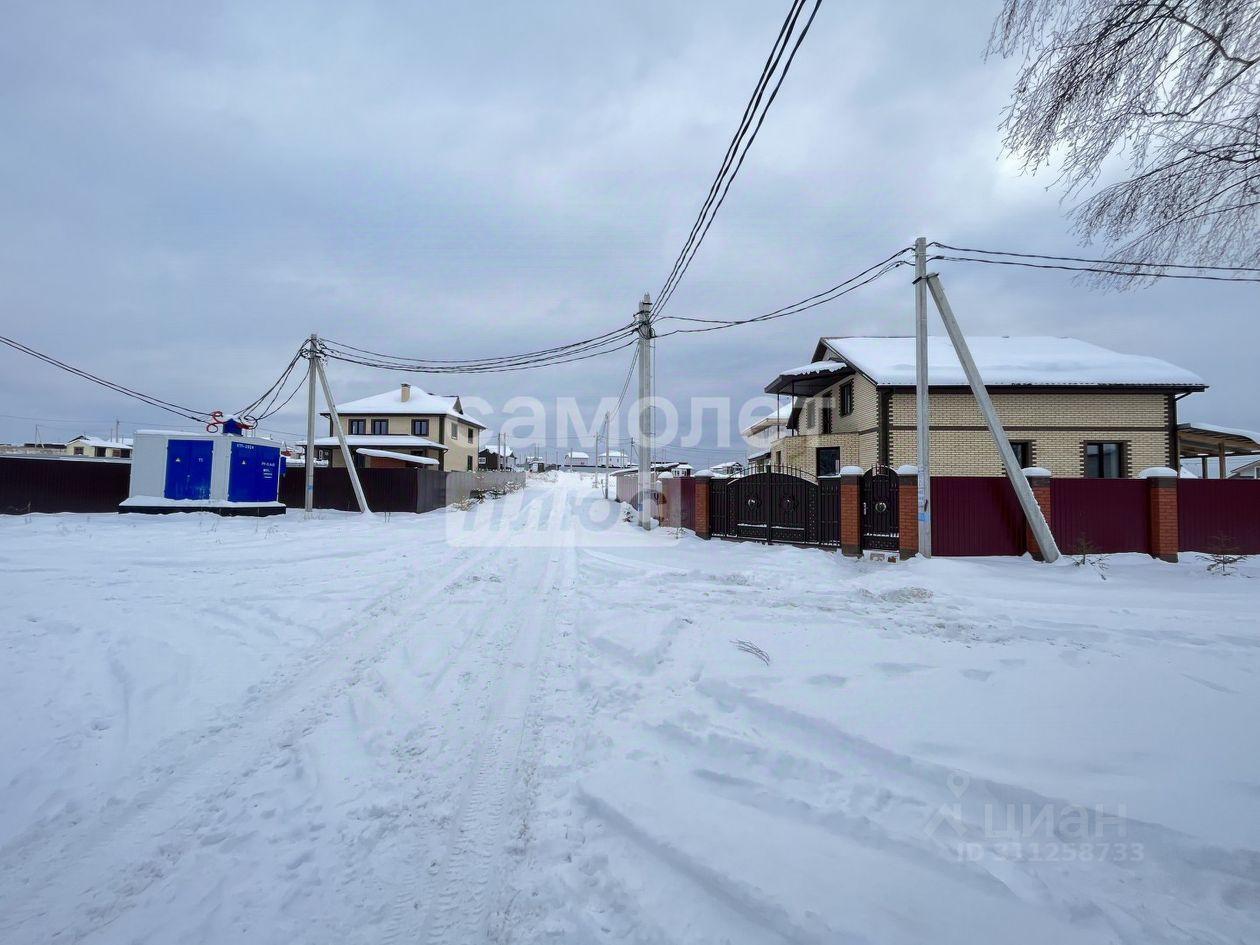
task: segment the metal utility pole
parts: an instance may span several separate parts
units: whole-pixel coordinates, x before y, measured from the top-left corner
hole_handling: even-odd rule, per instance
[[[342,427],[333,396],[320,360],[317,356],[313,362],[313,367],[317,370],[334,429],[360,511],[365,514],[370,512],[354,462]]]
[[[1050,564],[1061,556],[1048,524],[1023,471],[1018,465],[1012,448],[970,352],[969,347],[952,311],[937,274],[927,274],[926,281],[935,303],[1002,460],[1006,473],[1014,488],[1022,509],[1045,561]]]
[[[917,490],[918,550],[926,559],[932,557],[931,533],[932,529],[930,491],[930,438],[929,367],[927,325],[926,238],[918,237],[914,245],[915,260],[916,364]]]
[[[640,436],[638,464],[639,525],[647,531],[652,527],[653,509],[652,459],[651,442],[652,396],[651,343],[652,335],[651,318],[652,306],[649,294],[645,293],[639,306],[636,320],[638,336],[639,396],[639,428]]]
[[[310,337],[307,348],[308,368],[308,408],[305,462],[304,516],[309,519],[313,513],[315,446],[314,447],[316,416],[316,362],[318,350],[318,336],[313,333]]]

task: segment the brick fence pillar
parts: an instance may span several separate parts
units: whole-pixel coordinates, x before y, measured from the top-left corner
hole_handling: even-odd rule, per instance
[[[1049,470],[1039,467],[1031,467],[1023,471],[1048,526],[1051,522],[1051,474]],[[1044,560],[1031,527],[1026,521],[1025,526],[1027,550],[1035,560]]]
[[[899,533],[899,554],[903,560],[917,554],[919,549],[918,490],[917,467],[913,465],[904,465],[896,469],[899,484],[898,505]]]
[[[846,466],[841,469],[840,512],[840,526],[841,550],[844,555],[860,556],[862,552],[861,543],[861,482],[863,471],[860,467]]]
[[[711,477],[706,475],[697,475],[695,479],[694,504],[693,514],[694,520],[694,531],[697,536],[704,539],[710,539],[710,521],[709,506]]]
[[[1147,479],[1149,492],[1149,511],[1150,553],[1154,558],[1175,563],[1178,559],[1179,543],[1178,520],[1178,473],[1169,467],[1156,467],[1143,470],[1139,477]]]

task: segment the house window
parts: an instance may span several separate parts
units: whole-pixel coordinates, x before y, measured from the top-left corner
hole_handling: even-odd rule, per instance
[[[412,436],[428,437],[429,433],[429,419],[412,419]]]
[[[851,381],[841,386],[837,393],[837,398],[839,406],[839,412],[842,417],[852,414],[854,409],[854,402],[853,385]]]
[[[366,421],[363,419],[352,419],[348,421],[349,425],[349,435],[363,435],[366,431]]]
[[[474,432],[472,428],[467,429],[467,442],[472,443],[474,439]]]
[[[821,433],[825,435],[833,433],[833,412],[830,406],[823,406],[821,409]]]
[[[77,456],[81,456],[84,455],[84,447],[74,447],[73,454]]]
[[[816,450],[816,475],[823,476],[838,475],[841,467],[840,452],[839,447],[823,447]]]
[[[389,433],[388,424],[388,419],[373,419],[371,426],[373,435],[386,435]]]
[[[473,461],[471,456],[466,457],[467,463],[466,469],[470,471],[473,469]]]
[[[453,423],[450,426],[450,434],[452,439],[456,439],[458,434],[458,428],[457,424]]]
[[[1085,464],[1084,473],[1086,478],[1123,478],[1123,444],[1119,442],[1086,442],[1085,447]]]
[[[1026,469],[1032,467],[1032,456],[1031,441],[1010,441],[1010,445],[1014,453],[1017,465],[1021,469]]]
[[[805,415],[805,427],[808,432],[813,432],[815,421],[815,409],[816,407],[814,399],[809,399],[806,404]]]
[[[106,456],[106,449],[101,447],[94,447],[94,454],[97,458]]]

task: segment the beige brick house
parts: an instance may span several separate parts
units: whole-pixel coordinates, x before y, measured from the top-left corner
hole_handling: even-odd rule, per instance
[[[1119,353],[1067,337],[990,337],[969,338],[972,353],[1022,467],[1045,466],[1056,477],[1126,478],[1152,466],[1178,466],[1177,411],[1179,399],[1207,387],[1194,373],[1155,358]],[[837,473],[841,467],[913,464],[916,458],[915,349],[914,337],[840,337],[819,339],[811,364],[780,373],[765,391],[789,399],[791,406],[786,432],[771,444],[771,463],[821,475]],[[948,338],[929,338],[931,462],[933,475],[1005,475],[998,454]]]
[[[396,467],[406,465],[401,455],[435,460],[437,469],[449,471],[477,469],[480,435],[485,425],[464,413],[459,397],[431,394],[405,383],[398,388],[374,396],[336,405],[342,427],[356,464],[362,468]],[[316,455],[336,466],[345,466],[329,413],[322,413],[329,421],[329,435],[315,439]]]

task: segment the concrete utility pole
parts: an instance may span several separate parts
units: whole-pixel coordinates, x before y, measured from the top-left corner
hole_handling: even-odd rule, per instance
[[[370,512],[346,437],[342,427],[333,396],[320,360],[317,356],[313,363],[318,374],[329,411],[331,420],[348,473],[360,512],[366,514]]]
[[[914,243],[915,261],[916,357],[916,415],[917,445],[918,551],[926,558],[931,558],[930,443],[929,365],[927,327],[926,239],[920,236]]]
[[[604,462],[604,469],[605,469],[603,486],[604,498],[608,499],[610,468],[610,414],[606,414],[604,425],[604,441],[605,445]]]
[[[1018,464],[1012,448],[972,356],[965,338],[955,318],[937,274],[931,272],[926,279],[927,284],[990,432],[993,437],[1007,475],[1010,480],[1045,562],[1052,563],[1061,556],[1048,524],[1023,471]]]
[[[652,397],[651,343],[652,335],[651,318],[652,306],[649,294],[645,293],[639,306],[637,315],[639,382],[639,426],[640,438],[638,462],[639,523],[645,531],[652,527],[653,511],[651,429],[652,411],[651,407]]]
[[[317,378],[316,363],[318,348],[318,336],[313,333],[310,337],[307,350],[308,366],[308,411],[305,461],[304,516],[309,519],[313,513],[315,446],[316,388]]]

